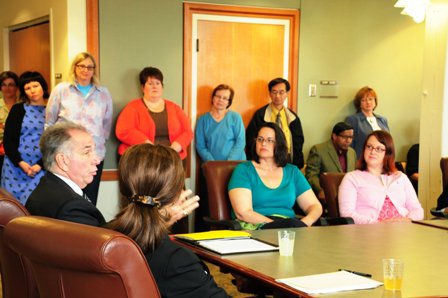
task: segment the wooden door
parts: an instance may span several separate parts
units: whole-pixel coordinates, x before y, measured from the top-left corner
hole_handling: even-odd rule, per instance
[[[214,87],[221,83],[228,84],[234,88],[235,94],[231,109],[240,113],[246,126],[250,120],[255,110],[269,102],[267,83],[275,77],[284,77],[284,26],[279,25],[218,21],[200,20],[198,25],[197,79],[197,103],[196,118],[211,110],[211,94]]]
[[[49,21],[13,30],[9,32],[10,69],[19,75],[25,71],[37,71],[41,73],[49,86],[51,86],[50,73],[50,38]]]

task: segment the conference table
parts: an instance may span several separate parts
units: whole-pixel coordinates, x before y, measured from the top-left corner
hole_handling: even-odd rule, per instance
[[[219,266],[225,269],[260,282],[282,297],[315,297],[276,281],[276,279],[302,276],[332,272],[343,269],[371,274],[373,279],[382,282],[383,278],[382,269],[382,259],[389,258],[398,258],[404,261],[404,274],[402,291],[398,292],[385,291],[383,286],[374,289],[342,292],[322,295],[322,297],[448,297],[448,270],[444,268],[448,247],[448,230],[408,222],[406,223],[388,223],[364,225],[346,225],[289,229],[296,232],[293,257],[281,257],[278,252],[247,253],[223,256],[181,241],[176,242],[190,249],[204,260]],[[250,231],[253,237],[278,245],[277,230],[268,230]]]

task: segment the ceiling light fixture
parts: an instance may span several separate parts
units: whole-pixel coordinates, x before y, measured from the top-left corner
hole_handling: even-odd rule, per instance
[[[403,8],[401,14],[411,16],[416,23],[418,23],[423,22],[425,18],[426,12],[430,4],[430,0],[398,0],[394,6],[398,8]]]

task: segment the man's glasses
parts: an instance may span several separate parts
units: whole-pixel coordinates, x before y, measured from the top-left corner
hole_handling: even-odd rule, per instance
[[[352,140],[353,140],[353,136],[352,135],[348,136],[342,135],[337,135],[345,141]]]
[[[78,69],[82,70],[93,71],[95,68],[95,66],[89,65],[87,66],[82,64],[78,64],[75,66],[79,68]]]
[[[284,90],[273,90],[272,89],[271,94],[275,96],[277,95],[281,95],[281,96],[285,94],[287,92]]]
[[[268,144],[275,144],[276,141],[274,139],[268,138],[266,139],[260,136],[256,138],[255,137],[256,142],[261,143],[259,144],[263,144],[265,142]]]
[[[386,151],[386,149],[379,147],[375,147],[371,145],[369,145],[369,144],[365,146],[365,149],[369,151],[375,151],[377,153],[382,153]]]

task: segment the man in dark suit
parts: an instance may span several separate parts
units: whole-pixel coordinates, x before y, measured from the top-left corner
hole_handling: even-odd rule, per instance
[[[95,226],[101,226],[105,223],[105,219],[101,213],[90,201],[87,197],[83,195],[82,189],[91,182],[96,174],[99,160],[95,153],[95,144],[92,137],[84,127],[70,122],[65,122],[53,125],[45,130],[41,137],[40,144],[44,166],[47,172],[30,196],[25,206],[32,215],[38,215]]]
[[[344,122],[338,122],[333,128],[331,138],[329,141],[313,146],[310,150],[310,152],[306,162],[305,175],[307,179],[314,191],[317,197],[322,200],[325,198],[319,182],[320,175],[324,172],[337,172],[341,173],[355,170],[356,156],[356,152],[350,146],[353,139],[354,131],[352,126]]]

